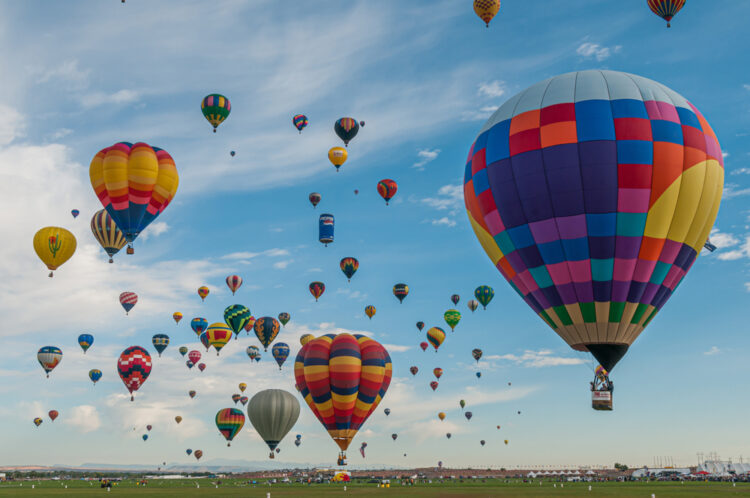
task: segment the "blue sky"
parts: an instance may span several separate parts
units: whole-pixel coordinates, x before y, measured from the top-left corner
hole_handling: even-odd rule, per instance
[[[294,391],[291,358],[280,373],[268,354],[251,366],[243,350],[257,340],[245,337],[228,345],[218,359],[210,353],[206,372],[188,371],[176,348],[197,345],[188,321],[196,315],[220,322],[226,305],[242,302],[257,316],[290,312],[292,319],[279,336],[296,354],[302,333],[366,332],[387,346],[394,361],[394,381],[383,404],[354,442],[367,441],[369,464],[505,466],[650,463],[655,455],[671,455],[679,465],[693,463],[698,451],[738,457],[748,445],[742,430],[749,407],[742,380],[748,376],[746,308],[750,287],[749,146],[750,78],[746,75],[749,5],[733,1],[719,9],[706,2],[690,1],[668,29],[643,3],[594,0],[547,2],[505,1],[489,30],[474,16],[470,1],[328,1],[305,7],[269,1],[84,1],[55,3],[30,0],[0,6],[0,80],[0,194],[5,235],[0,270],[0,311],[4,317],[0,421],[6,433],[1,464],[188,462],[184,448],[203,449],[207,463],[214,459],[263,460],[268,451],[248,424],[229,449],[212,423],[216,410],[229,406],[238,382],[248,382],[250,394],[271,386]],[[465,216],[461,187],[465,156],[480,127],[498,105],[527,86],[558,73],[591,68],[622,70],[657,80],[688,98],[711,122],[725,153],[725,195],[712,238],[720,250],[700,257],[684,283],[615,370],[615,412],[603,414],[590,410],[589,365],[543,324],[506,284],[479,246]],[[118,141],[142,141],[162,147],[175,158],[181,181],[174,203],[137,241],[135,256],[118,255],[111,266],[90,233],[88,221],[99,206],[88,181],[88,165],[95,152]],[[154,333],[169,333],[172,342],[133,404],[116,373],[115,358],[127,345],[149,346]],[[74,257],[51,279],[30,248],[34,231],[46,225],[62,225],[74,231],[80,245]],[[305,405],[294,433],[304,434],[301,448],[285,440],[280,457],[289,462],[334,462],[336,448]],[[438,326],[454,292],[461,295],[462,321],[437,353],[420,351],[416,321]],[[326,158],[328,148],[341,144],[331,128],[341,115],[367,121],[349,147],[349,159],[337,174]],[[214,91],[230,96],[233,113],[214,135],[199,112],[201,97]],[[34,358],[43,345],[59,345],[66,355],[48,380]],[[324,211],[336,215],[336,241],[326,249],[317,242],[317,216]],[[475,286],[492,285],[496,296],[487,310],[470,313],[465,306]],[[376,192],[376,182],[384,177],[398,181],[399,193],[387,208]],[[342,256],[356,256],[362,265],[349,285],[337,265]],[[127,318],[116,299],[123,290],[138,292],[140,301]],[[223,280],[233,272],[245,278],[243,288],[232,298]],[[80,332],[92,332],[96,343],[84,357],[75,341]],[[311,280],[324,280],[327,291],[316,304],[306,288]],[[396,282],[406,282],[412,291],[401,306],[390,292]],[[300,136],[291,124],[291,115],[303,112],[311,123]],[[62,415],[36,429],[30,420],[54,408]],[[427,386],[436,365],[446,370],[435,394]],[[475,346],[484,350],[479,381],[470,352]],[[475,415],[469,423],[463,418],[457,402],[464,398]],[[90,367],[105,373],[95,388],[86,377]],[[312,190],[324,197],[315,211],[306,200]],[[203,283],[212,289],[204,304],[195,292]],[[155,426],[147,443],[139,439],[147,423]],[[186,318],[176,327],[170,316],[179,309]],[[378,308],[371,321],[362,310],[370,303]],[[414,379],[407,371],[412,364],[421,369]],[[75,221],[68,212],[74,207],[82,211]]]

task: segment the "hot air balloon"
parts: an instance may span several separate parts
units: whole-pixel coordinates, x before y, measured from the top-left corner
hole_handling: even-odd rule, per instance
[[[177,325],[179,323],[183,317],[183,314],[180,312],[177,312],[173,313],[173,319]]]
[[[398,435],[395,433],[394,432],[391,436],[392,440],[395,441],[397,440]]]
[[[186,366],[190,369],[192,369],[194,365],[194,362],[191,360],[187,360],[186,362]]]
[[[401,283],[396,283],[393,288],[393,292],[394,296],[398,299],[401,304],[409,292],[409,288],[408,285]]]
[[[494,296],[494,291],[490,286],[483,285],[476,288],[474,294],[476,298],[482,305],[484,310]]]
[[[454,305],[456,305],[458,304],[460,300],[460,296],[457,294],[453,294],[450,299]]]
[[[420,348],[424,351],[426,350],[429,345],[427,342],[421,342],[420,344]]]
[[[452,331],[454,330],[455,326],[457,326],[461,318],[461,315],[459,311],[454,309],[449,309],[444,314],[444,318],[445,322],[449,325]]]
[[[139,346],[131,346],[123,351],[118,359],[117,367],[120,377],[131,395],[131,401],[134,401],[134,392],[138,390],[147,379],[150,374],[152,367],[151,357],[147,350]]]
[[[315,338],[313,334],[309,334],[309,333],[301,336],[299,340],[302,347],[303,346],[306,344],[306,343]]]
[[[436,378],[439,380],[443,373],[443,369],[438,367],[437,367],[433,369],[433,373]]]
[[[687,0],[647,0],[648,5],[652,12],[667,21],[667,28],[672,27],[670,22],[674,16],[678,13],[685,4]]]
[[[438,418],[442,421],[446,418],[446,414],[443,412],[439,412],[438,414]]]
[[[445,334],[444,330],[438,327],[431,327],[426,334],[427,339],[432,346],[434,347],[436,352],[444,340],[445,338]]]
[[[209,326],[206,331],[206,335],[209,345],[213,346],[217,353],[217,357],[219,354],[221,349],[231,340],[232,334],[232,330],[225,323],[217,322]]]
[[[462,410],[463,410],[466,404],[465,400],[461,399],[459,402],[459,404]]]
[[[233,296],[238,289],[239,289],[243,282],[242,278],[237,275],[231,275],[226,278],[226,283],[228,287],[231,291]]]
[[[294,125],[301,135],[302,130],[309,124],[308,117],[303,114],[298,114],[293,116],[292,120]]]
[[[329,150],[328,155],[329,161],[335,166],[337,173],[340,167],[347,161],[348,154],[345,148],[338,147],[334,147]]]
[[[191,389],[188,393],[191,399],[193,399],[196,395],[196,391],[192,390]]]
[[[224,319],[226,323],[235,334],[235,339],[238,339],[239,334],[244,328],[251,315],[250,311],[246,306],[239,304],[233,304],[224,309]]]
[[[89,171],[91,184],[98,198],[124,236],[129,245],[127,252],[133,254],[132,244],[139,234],[166,209],[173,199],[178,188],[179,179],[174,160],[166,151],[141,142],[133,144],[121,142],[98,152],[91,161]]]
[[[354,194],[357,195],[358,195],[359,191],[358,189],[354,189]]]
[[[56,410],[50,410],[48,413],[48,415],[52,422],[59,416],[59,412]]]
[[[187,450],[186,448],[186,453],[189,457],[193,452],[193,450],[188,448]]]
[[[230,150],[230,156],[233,157],[237,154],[236,153],[233,149],[231,152]]]
[[[437,381],[431,381],[430,384],[429,384],[433,391],[434,391],[438,388],[439,384]]]
[[[384,179],[379,181],[377,185],[377,191],[381,197],[385,200],[387,206],[390,200],[394,197],[398,189],[398,186],[396,182],[390,179]]]
[[[391,412],[390,408],[385,408],[384,411],[385,415],[388,416]]]
[[[325,292],[325,284],[322,282],[316,281],[310,283],[309,286],[310,293],[311,293],[317,302],[319,297]]]
[[[93,216],[90,223],[90,227],[93,234],[101,246],[109,256],[109,263],[113,263],[113,256],[127,244],[124,234],[117,226],[114,220],[104,208],[96,212]]]
[[[357,259],[352,257],[346,257],[340,260],[340,267],[342,271],[346,276],[349,281],[359,268],[359,263]]]
[[[349,117],[342,117],[334,123],[334,130],[337,136],[344,142],[345,146],[348,146],[349,141],[353,139],[357,134],[359,130],[359,125],[357,121]]]
[[[256,393],[248,403],[248,417],[256,431],[266,443],[271,451],[275,450],[277,446],[294,425],[299,417],[300,405],[295,396],[285,390],[269,389]]]
[[[214,134],[217,128],[229,115],[231,111],[231,104],[228,98],[219,94],[211,94],[203,98],[201,105],[202,112],[207,121],[213,126]]]
[[[202,355],[201,355],[200,351],[195,350],[191,350],[188,355],[189,360],[194,364],[197,364],[200,360]]]
[[[289,322],[291,318],[290,314],[286,312],[283,312],[278,315],[278,319],[280,323],[284,326]]]
[[[334,241],[334,216],[331,214],[325,213],[327,214],[321,214],[319,218],[319,241],[326,246]]]
[[[486,445],[485,444],[485,440],[480,440],[481,447],[482,446]]]
[[[272,348],[272,354],[275,360],[279,366],[279,370],[281,370],[283,364],[289,356],[290,349],[288,344],[281,342],[277,342]]]
[[[143,434],[142,437],[142,439],[144,442],[148,440],[149,437],[148,434]]]
[[[502,426],[498,425],[495,427],[499,430],[501,427]]]
[[[469,420],[471,419],[473,415],[471,411],[466,411],[464,415],[465,415],[466,419]]]
[[[38,417],[37,417],[33,419],[33,423],[38,427],[43,423],[43,419]]]
[[[244,406],[248,403],[249,398],[246,396],[242,396],[240,399],[241,404]]]
[[[211,290],[206,286],[202,286],[198,288],[197,293],[201,298],[203,302]]]
[[[422,331],[425,325],[424,322],[420,321],[418,322],[416,322],[416,327],[417,327],[419,331]]]
[[[177,424],[182,423],[180,422],[184,419],[180,416],[175,416],[175,420]]]
[[[243,382],[244,383],[239,383],[238,387],[242,393],[243,392],[246,390],[247,386],[247,384]]]
[[[391,358],[381,344],[367,336],[344,334],[329,334],[316,338],[301,348],[296,358],[294,368],[297,388],[315,415],[341,449],[339,461],[345,465],[345,453],[350,443],[369,416],[379,405],[389,386],[392,374]]]
[[[202,344],[206,349],[206,351],[208,351],[210,347],[210,345],[208,337],[207,332],[202,332],[204,333],[200,334],[199,339]]]
[[[259,354],[259,349],[255,346],[248,346],[246,349],[246,353],[250,360],[255,360],[256,358]]]
[[[80,213],[81,212],[77,209],[73,209],[71,210],[71,214],[75,220],[76,217],[77,218]]]
[[[78,336],[78,342],[84,353],[90,348],[94,341],[94,337],[90,334],[82,334]]]
[[[254,330],[257,337],[260,342],[264,347],[264,351],[267,351],[268,346],[274,341],[280,330],[280,324],[274,317],[261,317],[256,322],[254,326]]]
[[[130,292],[122,292],[119,297],[120,304],[126,312],[126,315],[128,315],[130,310],[135,306],[138,300],[137,294]]]
[[[308,198],[310,202],[313,206],[315,208],[321,200],[322,198],[321,194],[316,192],[314,192],[309,194]]]
[[[192,329],[195,333],[195,334],[199,336],[206,330],[208,326],[208,322],[206,318],[198,317],[192,319],[190,324]]]
[[[203,372],[206,368],[206,364],[204,363],[199,363],[197,366],[200,372]]]
[[[49,374],[61,361],[63,354],[60,348],[52,346],[47,346],[40,348],[37,354],[37,360],[45,371],[47,378],[49,378]]]
[[[363,458],[365,458],[365,450],[367,446],[367,443],[365,442],[363,442],[360,447],[360,450],[359,450]]]
[[[298,439],[294,441],[295,446],[298,447],[301,445],[301,440]]]
[[[505,441],[504,439],[504,444],[507,445],[508,445],[509,440],[508,442],[507,438]]]
[[[76,240],[72,233],[62,227],[44,227],[37,231],[33,239],[33,246],[36,253],[39,258],[47,267],[50,270],[49,277],[53,277],[53,271],[67,261],[75,252],[77,245]]]
[[[446,436],[449,440],[451,437],[451,433],[446,433]]]
[[[467,305],[472,312],[472,313],[477,309],[479,304],[476,300],[473,299],[469,301],[468,300]]]
[[[152,430],[152,425],[148,424],[146,427],[149,432]]]
[[[506,102],[489,120],[471,151],[465,172],[465,201],[473,229],[491,260],[532,309],[575,350],[590,352],[606,370],[610,371],[669,298],[695,260],[714,223],[721,198],[724,172],[721,149],[713,131],[698,110],[676,92],[654,81],[631,74],[593,70],[566,74],[545,80]],[[522,138],[541,129],[531,121],[541,115],[539,122],[555,131],[543,132],[535,142]]]
[[[245,329],[248,335],[251,330],[253,330],[254,325],[256,320],[254,316],[251,315],[248,319],[247,323],[245,325]]]
[[[477,378],[481,378],[481,374],[482,376],[481,372],[476,372],[476,374],[475,374]]]
[[[238,434],[244,425],[245,421],[244,413],[240,409],[234,408],[225,408],[218,411],[215,418],[217,428],[227,441],[227,446],[229,446],[234,437]]]
[[[376,313],[376,309],[374,306],[370,305],[369,305],[365,307],[365,314],[371,319]]]
[[[90,379],[94,385],[101,379],[102,375],[102,374],[101,370],[97,369],[91,369],[88,374]]]
[[[478,362],[481,359],[483,352],[481,349],[476,348],[472,350],[472,355],[474,359]]]
[[[488,29],[490,22],[498,12],[500,8],[500,0],[474,0],[474,10],[477,16],[485,22]]]
[[[236,406],[237,402],[241,399],[241,395],[239,394],[234,394],[230,397]]]
[[[411,366],[409,370],[414,377],[418,372],[419,370],[417,366]]]
[[[169,343],[169,339],[168,335],[164,334],[157,334],[152,337],[152,343],[154,347],[157,351],[160,358],[162,352],[166,349]]]

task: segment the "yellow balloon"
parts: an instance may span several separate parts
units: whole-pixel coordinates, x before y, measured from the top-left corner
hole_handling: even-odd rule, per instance
[[[474,10],[478,17],[480,17],[485,23],[488,28],[490,22],[498,12],[500,8],[500,0],[474,0]]]
[[[301,339],[299,339],[302,346],[303,346],[309,342],[310,340],[314,339],[314,335],[310,334],[304,334],[304,335],[299,338]]]
[[[244,392],[246,390],[247,386],[247,384],[243,382],[244,383],[240,383],[238,386],[241,392]]]
[[[50,270],[55,270],[69,259],[75,252],[77,245],[74,235],[69,231],[60,227],[46,227],[39,230],[35,235],[33,241],[34,249],[38,256],[47,266]],[[50,272],[49,276],[52,277],[54,273]]]
[[[446,418],[446,414],[443,412],[439,412],[438,415],[439,419],[442,421]]]
[[[328,153],[328,157],[331,163],[335,166],[338,172],[339,167],[345,163],[347,159],[348,155],[347,150],[341,147],[332,147]]]
[[[178,424],[182,421],[182,417],[181,416],[177,416],[176,415],[175,420]]]

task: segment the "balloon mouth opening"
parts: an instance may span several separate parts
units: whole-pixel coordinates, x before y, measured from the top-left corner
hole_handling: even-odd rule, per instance
[[[591,344],[583,344],[586,350],[588,350],[607,372],[611,372],[614,367],[624,356],[627,352],[629,348],[629,344],[608,344],[595,343]]]

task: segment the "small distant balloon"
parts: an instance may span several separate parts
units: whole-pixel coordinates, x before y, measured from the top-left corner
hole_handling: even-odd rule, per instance
[[[310,202],[313,206],[315,208],[321,200],[322,198],[321,194],[316,192],[314,192],[309,194],[308,198]]]
[[[203,302],[211,290],[206,286],[202,286],[198,288],[197,293],[201,298]]]
[[[77,209],[73,209],[72,211],[71,209],[71,213],[74,219],[77,218],[80,213],[81,212]]]
[[[334,147],[329,150],[328,155],[329,161],[335,166],[337,173],[340,167],[347,161],[348,154],[345,148],[338,147]]]
[[[298,114],[292,117],[293,124],[299,132],[301,134],[302,131],[309,123],[308,117],[303,114]]]
[[[179,323],[183,317],[183,314],[180,312],[174,312],[173,315],[173,319],[177,325]]]

